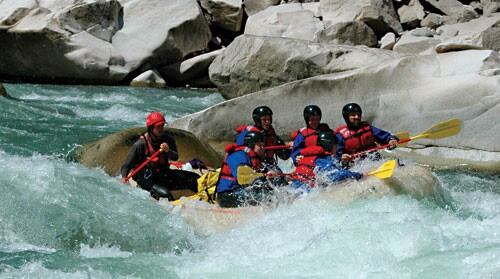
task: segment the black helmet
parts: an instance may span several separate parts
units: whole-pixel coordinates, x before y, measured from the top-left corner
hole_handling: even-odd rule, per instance
[[[305,107],[304,110],[303,114],[306,125],[308,125],[309,119],[312,116],[319,116],[320,118],[322,117],[322,113],[320,108],[318,106],[314,105],[309,105]]]
[[[272,116],[273,114],[272,110],[267,106],[259,106],[253,110],[252,117],[254,122],[256,126],[260,126],[261,124],[261,119],[262,117],[267,115]]]
[[[337,140],[333,132],[334,131],[321,131],[318,133],[317,144],[316,142],[317,145],[322,147],[326,150],[328,151],[332,150],[333,146],[337,143]]]
[[[360,115],[362,114],[362,110],[360,106],[356,103],[348,103],[343,107],[342,112],[343,117],[347,124],[348,122],[349,124],[348,117],[349,113],[359,113]]]
[[[259,132],[248,132],[244,137],[244,145],[248,147],[253,148],[257,142],[264,142],[264,137],[263,133]]]

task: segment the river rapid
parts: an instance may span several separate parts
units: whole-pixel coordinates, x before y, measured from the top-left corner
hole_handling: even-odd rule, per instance
[[[124,87],[32,85],[26,84],[3,84],[14,99],[0,98],[0,278],[305,278],[500,278],[500,175],[451,170],[434,170],[445,192],[445,200],[419,200],[404,195],[362,199],[347,203],[339,203],[306,199],[280,207],[235,229],[209,234],[199,234],[177,214],[172,214],[150,200],[146,192],[120,184],[118,177],[109,177],[102,169],[89,169],[68,159],[75,148],[115,132],[144,124],[145,115],[152,110],[166,112],[167,121],[198,111],[224,100],[218,93],[184,89],[141,89]]]

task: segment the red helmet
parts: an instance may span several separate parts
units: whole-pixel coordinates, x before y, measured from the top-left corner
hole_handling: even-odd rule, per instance
[[[163,126],[166,122],[164,117],[162,113],[157,111],[153,111],[147,116],[146,121],[146,125],[147,127],[156,126]]]

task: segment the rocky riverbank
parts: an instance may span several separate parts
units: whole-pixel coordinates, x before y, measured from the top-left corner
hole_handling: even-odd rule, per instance
[[[472,1],[464,0],[360,0],[283,1],[275,0],[177,0],[161,1],[115,0],[18,1],[0,1],[0,79],[7,80],[88,84],[132,84],[142,86],[187,86],[216,87],[229,101],[173,122],[173,127],[185,129],[216,147],[234,138],[233,128],[238,124],[251,122],[250,113],[255,106],[267,104],[275,111],[275,125],[279,134],[286,137],[293,130],[304,125],[300,111],[307,104],[319,104],[324,112],[324,121],[335,127],[342,123],[340,109],[347,102],[359,102],[364,109],[364,118],[378,126],[393,131],[409,130],[413,134],[419,133],[437,122],[453,117],[463,120],[462,132],[457,136],[437,141],[423,140],[412,144],[408,154],[429,163],[446,159],[451,165],[464,163],[496,170],[500,163],[500,144],[496,137],[500,130],[498,122],[500,115],[500,40],[500,2],[491,0]]]

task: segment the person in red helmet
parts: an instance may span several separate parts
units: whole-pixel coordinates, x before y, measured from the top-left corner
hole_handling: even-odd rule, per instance
[[[125,177],[133,170],[159,149],[163,150],[152,162],[132,177],[139,187],[145,190],[150,191],[152,196],[156,198],[164,198],[173,199],[167,187],[172,182],[172,173],[169,164],[169,160],[178,160],[178,156],[176,143],[174,139],[164,132],[164,126],[166,122],[163,114],[157,111],[153,111],[147,116],[146,121],[147,130],[134,144],[131,148],[126,159],[121,168],[122,182],[126,182]]]

